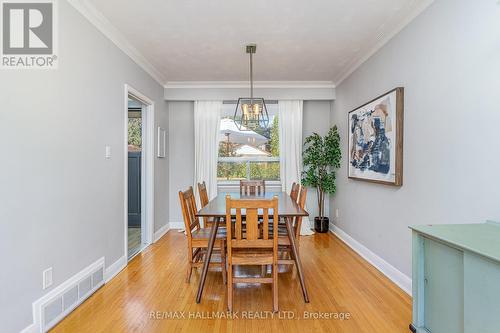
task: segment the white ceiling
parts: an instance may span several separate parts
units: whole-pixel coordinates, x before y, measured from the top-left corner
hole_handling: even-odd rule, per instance
[[[213,0],[200,1],[196,0],[88,0],[124,38],[159,74],[164,82],[181,81],[243,81],[248,79],[248,58],[244,50],[245,44],[252,42],[257,43],[257,53],[254,59],[254,79],[258,81],[330,81],[337,83],[341,80],[426,7],[433,0]]]

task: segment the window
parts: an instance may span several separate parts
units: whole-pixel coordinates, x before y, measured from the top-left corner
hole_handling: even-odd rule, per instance
[[[219,149],[218,166],[217,174],[219,182],[233,182],[245,179],[263,179],[269,181],[280,181],[279,152],[279,135],[277,109],[277,104],[267,104],[267,108],[269,115],[269,124],[268,128],[260,128],[254,131],[240,131],[233,121],[234,112],[236,107],[236,103],[230,102],[224,102],[221,119]]]

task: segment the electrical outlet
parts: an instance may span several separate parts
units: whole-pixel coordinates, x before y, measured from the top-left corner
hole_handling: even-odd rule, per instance
[[[43,271],[43,289],[46,289],[51,286],[53,282],[52,267],[49,268]]]
[[[339,208],[336,208],[335,211],[335,218],[338,219],[339,217]]]

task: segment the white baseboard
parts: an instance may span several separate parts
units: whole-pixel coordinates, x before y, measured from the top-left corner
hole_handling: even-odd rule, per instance
[[[104,268],[105,264],[105,258],[102,257],[62,283],[34,302],[32,306],[33,316],[33,323],[31,324],[21,331],[21,333],[37,333],[44,332],[42,317],[42,307],[55,298],[60,296],[67,289],[79,283],[86,276],[100,268]],[[83,297],[72,307],[63,312],[57,321],[61,320],[68,314],[76,308],[87,298],[104,284],[108,282],[122,270],[127,265],[127,258],[123,256],[104,270],[103,281],[92,288],[88,294]]]
[[[169,223],[170,229],[183,229],[181,230],[185,229],[184,222],[171,222]]]
[[[407,276],[363,245],[335,225],[331,224],[331,232],[362,257],[386,276],[408,294],[411,295],[412,291],[412,282],[411,278]]]
[[[104,279],[105,283],[107,283],[112,279],[121,271],[126,267],[127,263],[127,258],[126,256],[122,256],[116,261],[110,265],[105,268],[104,275]]]
[[[155,243],[167,233],[170,229],[170,225],[167,221],[167,223],[154,233],[154,237],[153,242]]]
[[[91,288],[87,294],[81,296],[77,302],[57,316],[54,320],[49,323],[44,323],[42,316],[43,307],[57,298],[62,296],[63,293],[69,289],[75,287],[82,280],[89,277],[92,273],[104,268],[105,259],[102,257],[65,281],[51,290],[33,303],[32,305],[33,317],[33,323],[21,332],[26,333],[37,332],[35,333],[43,332],[52,327],[82,303],[87,298],[103,285],[104,281],[102,280]]]
[[[38,332],[35,323],[33,323],[31,324],[22,330],[20,333],[36,333]]]

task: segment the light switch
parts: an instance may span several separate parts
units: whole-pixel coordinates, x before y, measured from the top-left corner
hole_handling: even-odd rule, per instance
[[[105,147],[105,157],[106,159],[110,159],[111,157],[111,146],[107,145]]]
[[[52,271],[52,267],[49,268],[43,271],[43,279],[42,283],[43,285],[43,289],[45,289],[51,286],[53,282]]]

